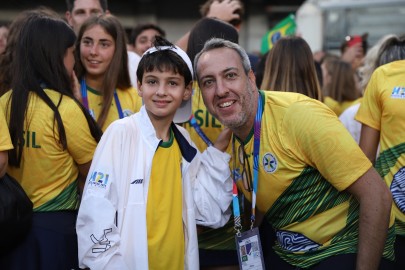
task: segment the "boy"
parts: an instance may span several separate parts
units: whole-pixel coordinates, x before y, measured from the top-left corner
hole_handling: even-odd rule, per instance
[[[196,229],[196,224],[214,227],[224,226],[231,214],[228,210],[231,200],[232,182],[228,165],[230,156],[217,150],[225,151],[229,142],[230,134],[225,132],[219,138],[214,145],[217,149],[209,147],[202,155],[196,150],[187,133],[184,129],[173,124],[173,119],[176,123],[182,115],[186,121],[191,114],[192,65],[184,51],[161,38],[157,37],[153,47],[144,54],[137,70],[139,95],[143,98],[144,105],[139,113],[113,123],[106,131],[96,151],[86,184],[77,222],[80,266],[95,269],[198,269],[198,247]]]

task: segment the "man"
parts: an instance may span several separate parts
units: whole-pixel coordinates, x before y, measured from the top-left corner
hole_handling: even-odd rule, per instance
[[[107,0],[66,0],[67,10],[65,14],[66,19],[68,24],[72,26],[76,34],[79,32],[81,26],[85,20],[92,16],[98,16],[105,13],[109,13],[108,7]]]
[[[245,51],[239,45],[220,39],[212,39],[205,44],[204,48],[195,58],[194,67],[205,105],[210,113],[223,124],[233,130],[234,136],[232,141],[235,154],[234,159],[240,163],[233,168],[235,175],[242,175],[235,182],[248,200],[257,195],[257,210],[265,214],[264,223],[269,223],[275,231],[276,243],[265,257],[267,266],[272,269],[290,269],[315,267],[319,269],[378,269],[380,262],[383,268],[393,260],[394,226],[391,211],[391,197],[387,188],[369,161],[331,110],[316,100],[294,93],[263,91],[257,91],[255,84],[255,78]],[[258,150],[258,177],[253,178],[251,172],[255,170],[248,165],[253,163],[252,154],[255,145]],[[258,183],[257,192],[251,193],[252,183]]]
[[[107,0],[66,0],[67,10],[65,14],[66,19],[68,23],[74,30],[77,35],[83,22],[87,20],[90,16],[98,16],[102,14],[109,14],[110,12],[108,9],[108,4]],[[131,84],[135,87],[137,84],[136,71],[140,60],[139,56],[132,52],[128,52],[128,61]]]

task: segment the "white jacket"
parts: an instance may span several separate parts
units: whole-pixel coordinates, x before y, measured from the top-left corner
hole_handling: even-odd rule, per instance
[[[146,206],[149,181],[153,156],[160,142],[143,106],[140,112],[129,117],[116,121],[110,125],[104,134],[96,150],[86,183],[80,207],[76,226],[78,238],[79,261],[80,267],[88,267],[92,269],[120,269],[143,270],[148,269],[148,250],[147,239]],[[199,269],[198,248],[196,224],[215,228],[223,226],[228,220],[231,212],[229,207],[232,199],[232,182],[228,163],[231,156],[210,146],[202,155],[194,147],[186,130],[173,124],[174,135],[180,147],[182,155],[183,222],[185,241],[185,269]]]

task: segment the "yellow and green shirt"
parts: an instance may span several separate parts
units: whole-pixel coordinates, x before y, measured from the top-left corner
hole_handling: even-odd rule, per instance
[[[148,190],[147,209],[148,258],[149,264],[149,269],[168,269],[179,270],[184,268],[185,238],[184,239],[182,212],[182,182],[181,167],[182,155],[178,144],[174,137],[173,131],[168,142],[161,142],[153,158],[150,181]]]
[[[136,92],[135,88],[131,87],[123,90],[121,89],[116,89],[117,93],[124,117],[131,115],[139,111],[142,105],[142,99]],[[102,106],[103,98],[100,92],[87,86],[87,91],[89,107],[90,114],[97,120],[102,110]],[[119,119],[119,114],[114,97],[112,100],[111,107],[106,120],[101,130],[105,131],[108,126],[114,121]]]
[[[4,112],[2,108],[0,108],[0,151],[6,151],[12,149],[13,149],[13,147],[10,136]]]
[[[330,256],[357,252],[359,204],[355,198],[345,190],[373,166],[338,119],[334,112],[318,101],[296,93],[268,91],[259,91],[264,101],[261,126],[257,203],[256,208],[265,214],[266,218],[276,231],[277,240],[274,249],[279,256],[291,264],[303,268],[309,267]],[[392,225],[383,256],[393,260],[394,230]],[[243,145],[253,171],[253,130]],[[237,182],[238,187],[250,201],[251,193],[246,191],[240,178]],[[239,149],[240,141],[235,140],[235,149]],[[243,166],[238,165],[240,172]],[[392,215],[391,225],[394,220]]]
[[[405,115],[404,111],[405,105],[405,60],[390,63],[376,69],[371,78],[366,89],[365,94],[358,112],[355,118],[358,121],[370,127],[380,131],[380,152],[375,164],[376,169],[383,178],[390,189],[393,197],[393,209],[396,220],[396,233],[400,235],[405,236],[405,152]]]
[[[328,96],[327,95],[324,99],[324,103],[331,109],[334,111],[337,116],[340,116],[345,110],[353,105],[360,103],[362,98],[359,98],[355,100],[349,101],[344,101],[340,103]]]
[[[9,166],[7,172],[19,182],[34,205],[34,211],[38,212],[68,210],[74,210],[78,208],[77,191],[77,180],[79,172],[77,164],[83,164],[91,161],[97,144],[91,133],[86,119],[78,104],[71,98],[64,95],[58,109],[64,125],[67,141],[67,150],[62,150],[62,146],[58,143],[59,137],[53,111],[46,103],[31,91],[29,98],[24,134],[24,144],[20,168]],[[47,89],[44,91],[54,103],[58,104],[61,94],[53,90]],[[5,112],[12,90],[0,97],[0,105]]]

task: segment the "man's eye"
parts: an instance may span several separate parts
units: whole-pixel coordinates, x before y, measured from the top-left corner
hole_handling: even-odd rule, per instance
[[[238,75],[235,73],[230,73],[226,74],[227,79],[228,78],[232,78],[231,79],[236,77]]]
[[[213,81],[211,80],[205,80],[203,83],[203,87],[210,87],[208,86],[212,85]]]

